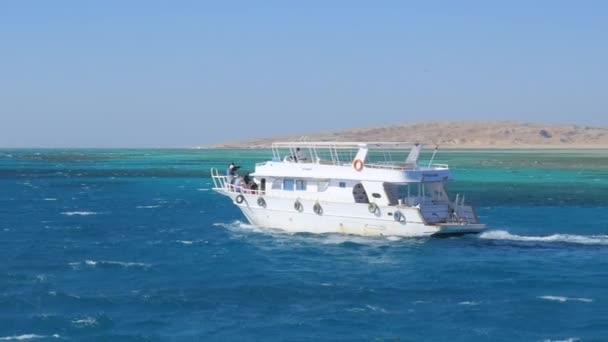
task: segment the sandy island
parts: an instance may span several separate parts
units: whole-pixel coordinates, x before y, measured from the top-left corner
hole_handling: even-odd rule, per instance
[[[429,123],[401,124],[376,127],[355,129],[333,132],[307,134],[303,136],[288,136],[265,138],[239,142],[225,143],[208,146],[202,146],[198,148],[266,148],[276,141],[298,141],[304,139],[308,141],[386,141],[418,142],[429,145],[438,145],[443,148],[502,148],[506,149],[529,148],[542,148],[585,149],[594,148],[603,149],[608,148],[608,128],[576,125],[555,125],[532,123],[502,122],[431,122]]]

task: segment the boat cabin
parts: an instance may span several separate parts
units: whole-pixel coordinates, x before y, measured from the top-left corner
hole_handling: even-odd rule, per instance
[[[373,202],[382,205],[415,205],[428,202],[447,202],[447,195],[443,184],[450,179],[448,166],[444,164],[433,164],[431,159],[426,166],[420,166],[418,162],[422,146],[419,144],[407,145],[400,143],[305,143],[277,143],[272,146],[273,157],[271,161],[257,164],[253,175],[261,190],[270,195],[299,197],[342,202],[367,203]]]

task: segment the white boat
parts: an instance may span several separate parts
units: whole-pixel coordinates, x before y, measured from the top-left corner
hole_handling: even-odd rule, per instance
[[[272,144],[273,159],[256,165],[249,184],[229,170],[226,174],[213,167],[211,171],[215,191],[231,198],[251,224],[261,227],[280,229],[288,232],[337,233],[371,236],[440,236],[478,233],[486,229],[486,225],[480,223],[473,207],[465,204],[465,196],[457,195],[451,201],[445,186],[451,179],[449,167],[445,164],[433,164],[436,148],[426,166],[419,165],[418,161],[422,148],[421,144],[390,143],[302,142],[289,142]]]

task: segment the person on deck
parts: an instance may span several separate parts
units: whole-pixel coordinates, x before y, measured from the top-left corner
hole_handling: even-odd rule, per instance
[[[308,159],[304,156],[299,147],[296,148],[296,153],[295,157],[296,161],[304,161]]]
[[[233,181],[236,174],[236,170],[238,169],[238,166],[235,166],[234,163],[230,163],[226,171],[226,175],[228,184],[232,184]]]
[[[234,181],[234,185],[236,192],[241,192],[243,183],[242,177],[236,177]]]

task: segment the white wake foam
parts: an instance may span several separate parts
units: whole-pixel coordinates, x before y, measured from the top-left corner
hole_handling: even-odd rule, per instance
[[[70,216],[78,215],[76,216],[84,216],[95,215],[99,214],[97,212],[85,211],[74,211],[70,212],[64,212],[60,213],[63,215]]]
[[[507,231],[499,230],[495,231],[491,231],[485,232],[479,235],[480,239],[501,240],[521,241],[530,242],[556,242],[580,244],[595,245],[608,245],[608,235],[583,235],[561,234],[555,234],[547,236],[524,236],[512,234]]]
[[[148,205],[146,206],[136,206],[137,209],[147,209],[158,208],[161,206],[159,205]]]
[[[581,340],[577,337],[571,337],[564,340],[556,340],[546,339],[541,342],[576,342]]]
[[[327,234],[319,235],[320,243],[327,245],[340,245],[346,243],[350,243],[362,245],[385,245],[390,242],[398,241],[402,240],[400,238],[394,239],[391,237],[370,237],[354,235],[349,235],[336,233]]]
[[[49,338],[58,338],[61,336],[57,334],[53,334],[52,336],[48,336],[33,334],[24,334],[22,335],[16,335],[12,336],[0,337],[0,340],[6,341],[11,340],[20,340],[18,341],[34,339]]]
[[[262,229],[254,225],[242,222],[242,221],[237,220],[231,223],[214,223],[213,226],[221,227],[234,230],[234,229],[241,230],[249,230],[257,232],[261,232],[265,230]]]
[[[575,297],[556,296],[550,295],[546,295],[544,296],[539,296],[538,298],[551,301],[565,302],[570,301],[578,301],[588,303],[594,302],[592,301],[594,300],[589,298]]]
[[[214,223],[213,226],[220,227],[239,232],[246,231],[271,235],[280,238],[296,239],[302,241],[306,241],[318,243],[326,245],[340,245],[346,243],[351,243],[363,245],[382,246],[397,242],[401,244],[405,243],[415,245],[423,243],[426,241],[417,237],[407,238],[396,236],[365,236],[334,233],[312,234],[300,234],[277,229],[263,228],[237,220],[230,223]]]

